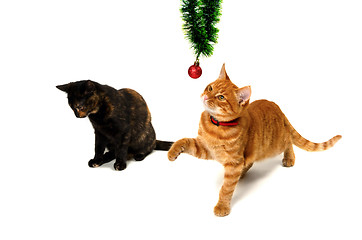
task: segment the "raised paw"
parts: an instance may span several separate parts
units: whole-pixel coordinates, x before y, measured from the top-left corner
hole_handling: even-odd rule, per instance
[[[283,166],[286,167],[290,167],[294,166],[295,160],[295,159],[284,158],[282,164],[283,162]]]
[[[230,206],[228,205],[223,204],[219,203],[214,207],[214,213],[216,216],[223,217],[229,215],[230,211]]]
[[[178,140],[176,143],[174,143],[168,152],[168,159],[171,161],[175,161],[180,154],[184,151],[184,147],[182,145]]]
[[[126,169],[127,165],[126,166],[126,162],[122,161],[120,162],[116,162],[114,165],[114,169],[117,171],[121,171],[125,169]]]

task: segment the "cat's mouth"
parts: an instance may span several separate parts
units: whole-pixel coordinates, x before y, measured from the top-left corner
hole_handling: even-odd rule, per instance
[[[79,118],[84,118],[88,116],[88,114],[84,112],[75,112],[76,117]]]
[[[74,112],[76,117],[79,118],[84,118],[88,116],[89,114],[87,111],[81,110],[77,108],[74,110]]]
[[[218,114],[217,108],[216,110],[214,107],[210,106],[209,101],[209,99],[204,95],[202,95],[201,98],[201,100],[206,111],[210,113],[211,114]]]

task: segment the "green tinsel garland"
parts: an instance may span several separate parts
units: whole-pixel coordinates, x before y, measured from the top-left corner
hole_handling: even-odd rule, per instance
[[[185,31],[186,37],[191,43],[191,48],[194,50],[196,57],[197,62],[201,54],[207,57],[212,56],[214,48],[213,44],[217,43],[217,39],[219,30],[214,26],[219,22],[221,14],[221,0],[182,0],[182,6],[180,10],[182,14],[182,18],[184,21],[183,30]]]

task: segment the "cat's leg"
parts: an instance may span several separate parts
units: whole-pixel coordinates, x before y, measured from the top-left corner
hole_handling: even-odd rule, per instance
[[[119,171],[124,170],[127,166],[126,162],[127,158],[129,145],[130,141],[131,132],[129,132],[125,134],[121,137],[119,138],[116,138],[120,140],[120,144],[115,146],[115,153],[116,161],[114,165],[114,169],[117,171]]]
[[[219,200],[217,204],[214,208],[214,214],[221,217],[226,216],[230,213],[230,204],[233,193],[238,182],[243,172],[244,172],[245,175],[244,168],[244,163],[234,164],[229,164],[224,164],[225,173],[224,174],[224,181],[221,189],[219,193]],[[249,167],[250,168],[252,164],[250,164]]]
[[[98,132],[96,130],[95,135],[95,157],[88,162],[89,167],[98,167],[105,163],[104,160],[104,153],[106,148],[107,142],[106,138]]]
[[[116,162],[114,164],[114,168],[116,171],[120,171],[125,169],[127,166],[126,162],[127,158],[127,150],[128,146],[124,145],[122,145],[122,146],[116,149]]]
[[[292,143],[291,142],[284,152],[283,165],[285,167],[290,167],[294,166],[295,160],[295,156]]]
[[[103,164],[106,163],[107,163],[115,159],[115,152],[114,150],[110,150],[103,155]]]
[[[209,152],[199,140],[194,138],[184,138],[177,141],[173,144],[168,152],[168,158],[171,162],[172,161],[176,160],[178,156],[182,153],[187,153],[194,156],[198,158],[207,159],[211,159],[211,155]]]
[[[243,168],[240,178],[240,179],[244,178],[244,177],[247,172],[253,165],[253,163],[251,163],[249,164]]]

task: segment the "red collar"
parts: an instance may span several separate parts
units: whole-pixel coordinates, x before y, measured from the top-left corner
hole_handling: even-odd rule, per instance
[[[211,123],[217,126],[234,126],[238,125],[238,119],[233,120],[228,122],[220,122],[210,115],[210,117]]]

